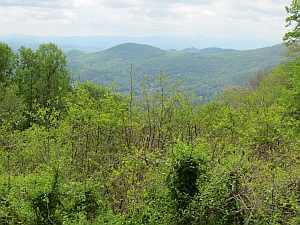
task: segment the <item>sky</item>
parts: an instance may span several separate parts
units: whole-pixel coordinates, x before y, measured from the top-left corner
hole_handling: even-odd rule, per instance
[[[290,5],[291,1],[285,0],[0,0],[0,35],[18,34],[44,36],[50,35],[55,36],[131,36],[138,37],[158,35],[187,36],[193,36],[200,35],[209,38],[240,40],[248,39],[272,44],[281,43],[284,33],[289,30],[285,27],[285,19],[288,15],[285,10],[285,6]]]

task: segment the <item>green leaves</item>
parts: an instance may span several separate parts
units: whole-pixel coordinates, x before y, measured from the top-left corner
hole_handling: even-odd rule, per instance
[[[300,4],[299,0],[292,0],[292,2],[290,6],[286,6],[286,12],[290,14],[292,14],[286,18],[286,27],[290,27],[293,29],[284,35],[283,39],[287,45],[290,45],[294,43],[299,41],[300,35],[300,23],[299,25],[300,19],[300,13],[299,15],[300,8]]]
[[[184,210],[188,205],[191,200],[198,192],[198,188],[197,183],[200,177],[205,177],[206,170],[206,161],[198,157],[193,152],[193,150],[184,145],[178,145],[173,151],[174,153],[171,166],[171,169],[168,176],[167,181],[172,197],[175,202],[176,208],[178,210]],[[200,183],[204,181],[202,179]]]
[[[20,54],[18,60],[16,72],[14,79],[14,83],[19,86],[19,95],[24,97],[29,113],[28,115],[27,128],[33,120],[30,113],[36,113],[35,105],[38,105],[38,107],[49,108],[49,112],[56,109],[63,111],[65,107],[65,98],[71,90],[70,83],[70,75],[66,67],[66,56],[55,44],[52,43],[48,44],[42,44],[35,53],[33,51],[22,46],[19,50]]]
[[[14,71],[16,64],[16,57],[17,57],[14,53],[11,47],[8,46],[8,45],[1,42],[0,43],[0,83],[9,84],[14,78]]]
[[[114,86],[102,87],[89,82],[79,83],[70,92],[64,54],[53,44],[43,45],[34,53],[31,49],[21,48],[14,84],[1,84],[0,105],[0,223],[43,224],[205,224],[297,224],[299,215],[299,119],[299,60],[287,62],[265,74],[259,75],[251,81],[251,86],[229,89],[215,102],[200,105],[194,93],[186,92],[181,81],[174,81],[161,71],[152,79],[147,77],[143,81],[142,96],[132,98],[118,94]],[[24,115],[28,115],[30,124],[21,127]]]
[[[17,95],[18,91],[18,87],[16,85],[12,85],[5,87],[4,87],[3,83],[0,83],[0,126],[7,126],[7,129],[13,130],[20,127],[24,120],[25,119],[23,115],[24,115],[25,106],[23,98]]]

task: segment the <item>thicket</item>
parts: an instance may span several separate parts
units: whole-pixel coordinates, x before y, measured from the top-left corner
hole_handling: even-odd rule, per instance
[[[160,71],[155,79],[143,78],[140,98],[118,94],[114,86],[103,87],[87,82],[72,84],[66,66],[65,55],[53,44],[43,44],[36,52],[22,47],[18,55],[14,54],[9,46],[1,43],[0,68],[1,91],[0,100],[0,224],[204,224],[300,224],[300,205],[299,122],[300,58],[285,62],[269,71],[262,72],[251,78],[248,85],[241,88],[233,87],[218,96],[218,101],[202,105],[196,104],[197,96],[181,88],[181,81],[173,82]]]

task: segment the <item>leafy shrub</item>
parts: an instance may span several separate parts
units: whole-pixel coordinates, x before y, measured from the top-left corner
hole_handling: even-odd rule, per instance
[[[185,225],[188,224],[227,224],[244,224],[243,208],[241,208],[238,196],[240,196],[242,191],[242,186],[239,169],[234,167],[231,162],[225,160],[221,163],[208,158],[206,154],[210,152],[206,146],[200,144],[194,148],[181,144],[175,148],[171,164],[171,169],[168,175],[167,182],[171,198],[173,202],[175,212],[174,217],[175,224]]]
[[[78,195],[76,201],[75,199],[75,204],[73,209],[72,211],[78,212],[82,212],[86,216],[87,220],[92,221],[98,214],[98,205],[94,195],[92,191],[91,190],[87,190]]]
[[[62,205],[60,201],[60,195],[58,187],[58,172],[56,169],[54,172],[51,190],[47,192],[41,193],[35,196],[31,199],[32,205],[32,207],[36,215],[36,223],[39,224],[58,224],[56,225],[62,224],[61,218],[61,212],[63,209]]]
[[[171,197],[174,202],[174,206],[176,211],[175,218],[177,224],[189,224],[192,222],[190,204],[193,199],[198,193],[198,182],[202,183],[206,178],[206,160],[203,159],[193,151],[193,149],[185,145],[180,144],[174,149],[171,165],[171,169],[169,173],[167,178],[167,182]]]

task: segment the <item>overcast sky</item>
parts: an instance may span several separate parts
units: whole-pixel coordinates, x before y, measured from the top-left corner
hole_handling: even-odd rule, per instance
[[[34,35],[45,36],[43,35],[66,36],[91,36],[100,35],[111,36],[115,35],[130,36],[175,35],[200,35],[217,38],[248,39],[258,39],[264,42],[276,43],[280,43],[284,34],[288,30],[285,27],[285,19],[287,15],[284,7],[291,4],[291,0],[0,0],[0,35],[17,34]]]

